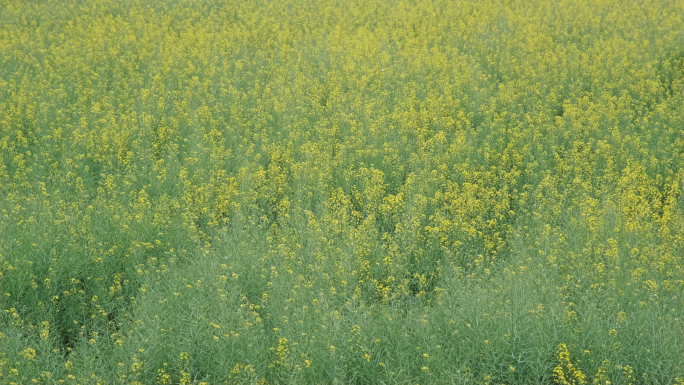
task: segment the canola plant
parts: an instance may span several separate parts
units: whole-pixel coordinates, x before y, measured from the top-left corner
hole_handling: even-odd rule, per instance
[[[684,5],[675,0],[351,0],[91,0],[0,1],[0,384],[154,384],[285,383],[684,384],[684,106]]]

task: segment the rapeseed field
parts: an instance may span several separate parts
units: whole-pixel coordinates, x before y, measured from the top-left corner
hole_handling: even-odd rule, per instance
[[[0,384],[430,384],[684,384],[684,1],[668,0],[227,0],[1,0],[0,5]]]

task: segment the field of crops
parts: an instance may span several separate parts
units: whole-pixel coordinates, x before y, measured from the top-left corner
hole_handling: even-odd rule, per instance
[[[208,384],[231,383],[410,384],[440,383],[529,384],[684,384],[684,5],[675,0],[273,0],[0,0],[0,384]]]

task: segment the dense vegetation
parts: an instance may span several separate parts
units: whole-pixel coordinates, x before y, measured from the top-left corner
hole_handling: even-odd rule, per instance
[[[661,0],[386,0],[233,0],[224,2],[205,0],[2,0],[0,12],[0,383],[175,383],[453,383],[668,384],[684,382],[684,3]]]

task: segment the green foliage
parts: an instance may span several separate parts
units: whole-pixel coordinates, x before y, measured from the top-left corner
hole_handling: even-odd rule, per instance
[[[135,383],[139,384],[288,383],[684,383],[683,291],[684,219],[684,1],[411,1],[251,1],[167,0],[7,1],[0,8],[0,383]]]

